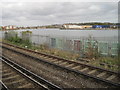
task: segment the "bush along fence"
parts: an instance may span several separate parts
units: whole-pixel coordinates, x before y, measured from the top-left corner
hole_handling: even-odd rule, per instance
[[[33,35],[32,32],[28,31],[24,31],[24,33],[23,31],[19,37],[18,38],[18,33],[14,32],[5,33],[4,38],[15,43],[17,43],[21,44],[25,46],[31,47],[31,45],[34,46],[40,45],[44,45],[52,49],[52,48],[57,49],[64,50],[62,51],[67,51],[75,53],[77,53],[81,56],[80,57],[92,58],[96,58],[100,56],[118,56],[118,45],[119,47],[117,37],[109,37],[108,39],[112,40],[110,41],[108,40],[103,37],[97,38],[91,36],[87,37],[70,37],[54,36],[49,36],[37,35]]]
[[[33,33],[28,31],[24,31],[23,30],[22,35],[23,36],[19,37],[17,32],[11,31],[9,32],[5,32],[4,37],[4,39],[11,42],[15,44],[20,44],[18,45],[24,46],[30,48],[32,46],[32,42],[31,42],[30,38],[32,34]]]

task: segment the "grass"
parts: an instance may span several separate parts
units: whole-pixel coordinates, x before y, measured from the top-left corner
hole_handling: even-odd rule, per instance
[[[52,55],[58,56],[62,58],[64,58],[70,60],[77,60],[75,59],[79,58],[80,55],[78,54],[66,51],[64,51],[57,49],[51,49],[46,45],[40,45],[34,46],[36,45],[32,45],[28,47],[27,48],[40,52]],[[90,60],[90,63],[88,64],[95,66],[100,67],[111,70],[116,71],[118,71],[118,67],[120,63],[120,60],[119,62],[118,57],[99,57],[99,58],[94,60]],[[14,44],[18,46],[26,48],[25,47],[26,44],[24,43],[18,43],[4,40],[2,40],[8,43]],[[110,67],[106,65],[100,65],[100,63],[104,63],[109,65],[113,65],[113,67]]]
[[[95,66],[104,68],[110,70],[114,71],[118,71],[120,61],[119,61],[117,56],[115,57],[101,57],[95,60],[90,62],[90,64]],[[106,65],[100,65],[100,63],[104,63]],[[110,68],[110,66],[111,66],[111,67]]]
[[[79,56],[79,54],[74,53],[70,52],[57,49],[51,49],[45,45],[40,45],[34,46],[36,45],[32,45],[26,48],[33,50],[44,53],[52,55],[59,56],[59,57],[71,60],[76,60]],[[25,48],[26,44],[24,43],[19,43],[13,42],[6,40],[2,40],[5,42],[19,46]]]
[[[57,49],[51,49],[45,46],[45,45],[41,45],[37,47],[33,47],[30,49],[36,50],[40,52],[46,53],[52,55],[58,56],[66,59],[75,60],[79,57],[79,54],[72,53],[70,52]]]
[[[115,58],[109,57],[103,57],[98,59],[100,59],[100,63],[101,62],[111,65],[118,65],[119,62],[118,57],[113,57]]]

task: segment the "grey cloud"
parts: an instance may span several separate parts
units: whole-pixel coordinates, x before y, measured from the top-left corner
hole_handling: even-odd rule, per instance
[[[27,3],[23,2],[25,3],[3,3],[3,8],[2,12],[3,24],[8,24],[25,25],[38,25],[53,24],[58,23],[75,22],[81,22],[98,21],[104,21],[117,22],[117,12],[118,6],[117,8],[117,3],[103,2],[105,3],[100,2],[102,3],[95,2],[93,3],[83,2],[85,3],[79,2],[52,2],[54,3],[48,2],[38,2],[40,3],[34,2],[30,3],[26,2]]]

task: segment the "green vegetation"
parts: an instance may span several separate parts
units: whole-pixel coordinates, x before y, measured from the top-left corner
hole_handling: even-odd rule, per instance
[[[98,42],[97,41],[93,41],[91,36],[89,36],[88,39],[87,46],[85,52],[85,56],[89,59],[98,59],[100,56],[100,52],[98,52]]]
[[[17,45],[22,47],[26,47],[27,45],[27,48],[37,51],[49,54],[61,57],[66,59],[75,60],[79,57],[79,54],[75,54],[70,52],[65,51],[63,52],[62,50],[54,49],[50,49],[47,45],[43,44],[45,45],[37,45],[37,46],[32,44],[30,40],[30,37],[32,33],[31,31],[23,31],[22,34],[22,38],[20,37],[18,37],[18,33],[14,31],[9,31],[11,32],[6,32],[5,35],[5,40],[9,43]]]
[[[9,43],[14,44],[18,46],[23,47],[25,48],[27,45],[27,48],[40,52],[52,55],[59,56],[59,57],[71,60],[75,60],[74,61],[78,59],[80,56],[81,55],[77,53],[67,52],[69,51],[64,51],[57,49],[49,48],[49,46],[45,44],[40,45],[36,45],[32,44],[31,40],[30,39],[32,32],[28,31],[26,31],[22,32],[22,37],[20,37],[17,35],[19,34],[13,31],[9,32],[6,32],[5,35],[5,40]],[[120,61],[118,60],[120,57],[105,57],[101,56],[99,52],[98,51],[97,41],[93,42],[91,36],[90,38],[89,36],[86,50],[87,52],[85,54],[87,58],[87,59],[91,60],[89,64],[96,66],[103,67],[103,68],[117,71],[118,69],[119,64],[120,66]],[[104,65],[100,65],[100,63],[102,63],[107,64],[113,66],[111,67],[110,67],[106,65],[102,66]]]
[[[32,34],[32,31],[24,31],[23,30],[22,35],[25,34]]]
[[[42,45],[32,46],[30,49],[40,52],[52,55],[59,56],[59,57],[71,60],[76,60],[79,56],[79,54],[72,53],[67,51],[63,51],[58,49],[53,49],[52,47],[52,49],[48,47],[48,46],[44,44],[45,45]]]
[[[96,66],[98,66],[109,70],[118,71],[118,68],[120,61],[119,61],[117,56],[115,57],[100,57],[96,60],[95,61],[91,61],[89,64]]]
[[[120,55],[119,57],[117,56],[111,57],[113,56],[103,56],[99,53],[101,52],[98,52],[98,43],[97,45],[98,42],[97,41],[93,42],[92,37],[91,39],[91,35],[88,39],[86,51],[85,49],[86,52],[85,53],[86,58],[90,60],[90,63],[89,64],[96,66],[102,67],[106,69],[118,71],[118,67],[120,64],[120,60],[119,62]],[[105,65],[102,65],[103,64]]]
[[[100,63],[101,62],[111,65],[116,65],[120,62],[118,62],[118,57],[113,57],[115,58],[109,57],[103,57],[98,59],[100,59]]]
[[[9,31],[11,32],[5,32],[5,40],[7,40],[7,41],[12,43],[13,44],[19,45],[24,47],[27,46],[27,48],[30,48],[32,45],[31,41],[29,39],[25,39],[18,36],[18,33],[14,31]],[[30,32],[26,31],[22,32],[25,33],[26,33],[26,34]]]

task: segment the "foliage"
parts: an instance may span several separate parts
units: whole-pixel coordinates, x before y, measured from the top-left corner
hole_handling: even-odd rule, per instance
[[[51,50],[51,53],[57,56],[61,56],[60,57],[68,59],[73,60],[77,59],[79,55],[74,53],[71,53],[69,52],[56,49],[52,49],[54,50]]]
[[[22,34],[32,34],[32,31],[22,31]]]
[[[12,32],[5,32],[5,40],[7,40],[11,42],[12,43],[23,46],[27,46],[28,48],[31,47],[32,44],[30,40],[29,39],[25,39],[25,40],[19,37],[18,38],[18,33],[14,31],[10,31]]]
[[[101,60],[99,61],[110,65],[117,65],[119,62],[118,57],[103,57],[99,58]]]
[[[54,48],[50,49],[46,44],[41,44],[43,45],[36,45],[35,47],[35,45],[30,48],[33,49],[33,50],[45,53],[57,56],[59,56],[59,57],[71,60],[76,60],[79,56],[79,54],[72,53],[70,52],[64,51],[57,49],[52,49]]]
[[[88,44],[86,49],[85,56],[90,59],[97,59],[100,55],[100,53],[98,51],[98,42],[97,41],[93,41],[91,36],[89,36],[87,44]]]
[[[103,22],[89,22],[87,23],[67,23],[65,24],[69,24],[73,25],[71,24],[82,25],[120,25],[117,23],[113,23],[107,22],[101,23]]]

